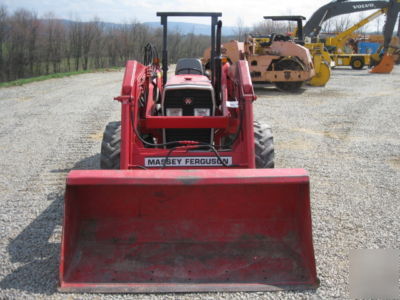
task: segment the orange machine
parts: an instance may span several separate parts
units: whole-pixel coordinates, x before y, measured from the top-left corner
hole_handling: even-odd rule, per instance
[[[280,90],[291,91],[298,90],[304,82],[310,80],[315,74],[314,66],[312,61],[312,57],[308,49],[301,45],[295,43],[290,37],[279,34],[263,35],[249,34],[245,42],[233,41],[222,44],[222,56],[233,64],[243,58],[247,60],[249,64],[250,72],[253,83],[274,83]],[[210,56],[210,49],[206,49],[203,58],[203,62],[207,66]]]

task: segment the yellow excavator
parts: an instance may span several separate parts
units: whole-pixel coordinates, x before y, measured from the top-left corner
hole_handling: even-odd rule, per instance
[[[326,38],[325,43],[326,48],[330,51],[330,55],[336,66],[351,66],[353,69],[358,70],[362,69],[366,65],[370,65],[371,54],[366,54],[352,53],[357,52],[355,44],[353,39],[351,38],[354,32],[367,24],[383,14],[387,13],[387,8],[382,8],[352,26],[346,30],[340,33],[335,36]],[[351,53],[346,53],[345,47],[348,43],[351,49]]]
[[[363,42],[369,42],[381,44],[381,46],[377,49],[375,53],[371,54],[371,59],[370,66],[374,66],[380,62],[382,54],[384,41],[384,36],[382,35],[367,35],[363,40]],[[393,36],[390,43],[388,52],[392,54],[395,61],[395,64],[400,64],[400,25],[399,23],[398,36]]]
[[[383,50],[384,46],[382,44],[375,53],[371,54],[370,61],[370,66],[373,67],[377,66],[380,62],[382,59],[383,54]],[[393,59],[395,64],[400,64],[400,46],[391,44],[388,49],[387,52],[388,55],[392,56]]]
[[[370,71],[373,73],[389,73],[393,69],[394,63],[393,55],[394,51],[390,46],[394,29],[400,10],[400,0],[392,0],[358,1],[336,0],[322,6],[315,12],[304,26],[303,32],[306,41],[319,42],[319,34],[321,30],[323,22],[333,17],[350,13],[376,9],[377,11],[368,17],[361,21],[342,33],[325,41],[325,45],[332,51],[331,56],[338,66],[349,65],[356,69],[360,69],[365,65],[370,63],[371,56],[368,55],[339,53],[339,49],[343,49],[343,44],[345,44],[350,34],[367,23],[384,13],[386,14],[386,20],[383,33],[384,41],[382,51],[373,57],[378,58],[375,62],[375,67]]]

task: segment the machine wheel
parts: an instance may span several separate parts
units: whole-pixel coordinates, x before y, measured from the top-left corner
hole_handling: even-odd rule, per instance
[[[121,122],[116,121],[108,123],[104,131],[101,149],[100,161],[100,165],[101,169],[120,169],[120,155],[121,133]]]
[[[292,59],[283,59],[276,64],[275,69],[275,70],[279,71],[290,70],[296,71],[300,71],[302,70],[302,66],[296,61]],[[288,81],[286,82],[275,82],[276,87],[281,90],[286,91],[296,91],[300,89],[303,84],[303,81]]]
[[[363,60],[364,59],[358,58],[356,58],[351,61],[351,65],[352,69],[359,70],[363,69],[363,68],[365,64]]]
[[[274,168],[274,147],[272,131],[270,126],[258,122],[254,122],[254,131],[255,153],[255,160],[256,168]]]
[[[400,64],[400,55],[396,55],[395,57],[394,55],[395,60],[395,64],[398,65]]]
[[[280,90],[287,91],[296,91],[300,89],[303,84],[303,82],[275,82],[276,87]]]
[[[325,86],[327,82],[328,82],[330,78],[331,72],[330,68],[327,62],[326,63],[325,61],[321,63],[319,68],[319,72],[313,77],[311,79],[308,83],[312,86]]]

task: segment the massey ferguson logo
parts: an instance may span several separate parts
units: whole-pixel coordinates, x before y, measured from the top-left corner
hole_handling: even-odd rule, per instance
[[[353,5],[353,9],[358,9],[371,8],[375,8],[375,4],[371,3],[367,4],[361,4]]]
[[[193,103],[193,99],[188,97],[183,100],[183,101],[185,105],[191,105]]]

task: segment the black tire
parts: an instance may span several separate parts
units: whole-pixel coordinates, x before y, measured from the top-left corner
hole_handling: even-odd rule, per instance
[[[365,63],[363,59],[361,58],[355,58],[351,61],[351,65],[352,69],[357,70],[362,70],[365,65]]]
[[[270,126],[258,122],[254,122],[254,131],[255,153],[255,158],[256,168],[274,168],[274,157],[275,157],[272,131]]]
[[[297,82],[275,82],[276,87],[280,90],[287,92],[293,92],[297,91],[302,87],[303,83],[304,82],[299,82],[295,81]]]
[[[303,70],[302,66],[299,63],[299,62],[293,59],[283,59],[276,63],[275,68],[276,71],[284,71],[286,70],[299,71]],[[276,86],[279,90],[290,92],[298,91],[302,86],[303,85],[303,81],[288,81],[286,82],[274,82]]]
[[[114,122],[110,122],[106,127],[104,133],[101,147],[100,164],[101,169],[120,169],[120,155],[121,133],[121,124],[118,120]]]
[[[396,50],[393,54],[393,57],[395,61],[395,64],[398,65],[400,64],[400,50]]]

